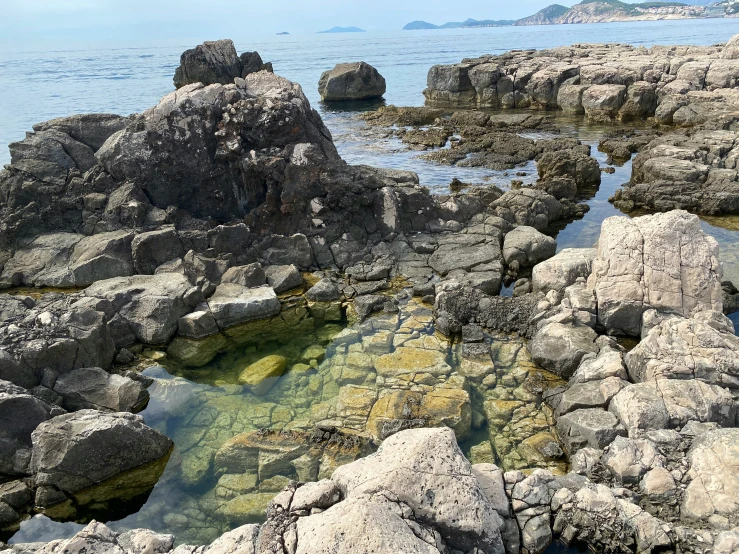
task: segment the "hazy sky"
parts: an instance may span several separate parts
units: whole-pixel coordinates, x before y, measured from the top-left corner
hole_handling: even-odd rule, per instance
[[[216,0],[0,0],[3,15],[0,19],[0,40],[25,44],[64,40],[75,41],[120,40],[145,38],[153,41],[198,40],[235,34],[273,35],[277,32],[311,33],[335,26],[356,25],[368,30],[396,30],[412,20],[420,19],[436,23],[462,20],[469,17],[477,19],[515,19],[527,16],[553,2],[549,0],[457,0],[452,2],[428,0],[266,0],[255,1]]]

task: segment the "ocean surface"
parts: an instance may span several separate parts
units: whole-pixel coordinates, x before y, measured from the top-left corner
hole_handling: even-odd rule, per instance
[[[353,111],[330,109],[320,104],[316,88],[321,73],[340,62],[363,60],[377,67],[387,80],[386,103],[407,106],[422,105],[427,72],[433,64],[457,62],[466,57],[500,53],[513,49],[544,48],[580,43],[617,42],[649,46],[656,44],[688,44],[707,45],[725,42],[739,31],[738,19],[717,19],[557,26],[469,29],[329,35],[289,35],[250,41],[248,37],[232,36],[238,51],[258,50],[265,61],[272,61],[277,73],[301,84],[312,104],[318,109],[331,131],[340,153],[348,162],[415,170],[423,183],[438,192],[445,192],[453,176],[470,183],[509,186],[511,176],[506,172],[475,168],[460,168],[434,165],[418,159],[419,152],[409,150],[395,138],[379,138],[358,119]],[[101,112],[127,114],[147,109],[173,89],[172,78],[181,52],[195,44],[152,45],[142,43],[90,48],[59,47],[35,51],[0,52],[0,163],[9,163],[7,143],[21,139],[33,123],[74,113]],[[607,201],[619,186],[629,179],[632,167],[627,163],[604,176],[599,192],[587,202],[592,210],[581,220],[570,224],[557,235],[558,248],[591,246],[597,240],[603,218],[621,213]],[[118,529],[150,524],[162,532],[168,529],[166,517],[180,511],[184,496],[198,496],[199,491],[184,492],[172,466],[141,510],[114,525]],[[739,226],[734,219],[704,221],[704,229],[718,239],[728,278],[739,284]],[[25,523],[12,542],[48,540],[73,534],[81,525],[55,523],[40,517]],[[596,151],[598,142],[608,128],[588,125],[581,120],[561,119],[562,132],[593,146],[593,154],[603,167],[606,156]],[[520,169],[528,174],[521,179],[528,183],[536,179],[535,163]],[[553,545],[551,553],[567,551]],[[155,396],[148,412],[157,405]]]

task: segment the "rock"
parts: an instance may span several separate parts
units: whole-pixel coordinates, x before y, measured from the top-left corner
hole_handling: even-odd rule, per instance
[[[734,35],[726,44],[723,49],[721,53],[721,58],[731,60],[739,59],[739,35]]]
[[[59,407],[50,406],[41,400],[29,394],[16,394],[0,393],[0,419],[4,422],[0,431],[0,474],[9,475],[17,475],[28,474],[28,463],[32,445],[31,434],[38,425],[63,412]]]
[[[652,382],[629,385],[623,389],[612,399],[609,410],[616,415],[632,437],[637,435],[640,430],[655,429],[680,428],[690,421],[707,422],[715,422],[721,425],[733,424],[736,410],[730,392],[715,385],[709,385],[695,380],[689,381],[661,379]]]
[[[179,237],[174,228],[168,228],[136,235],[131,245],[132,249],[134,267],[138,273],[143,274],[153,275],[157,267],[168,261],[184,256],[185,252]]]
[[[174,83],[176,89],[194,83],[201,83],[205,85],[209,85],[217,83],[224,84],[232,83],[236,77],[242,77],[242,64],[238,56],[232,40],[219,40],[217,41],[207,41],[193,49],[187,50],[181,55],[180,66],[175,70]]]
[[[620,110],[619,116],[622,121],[626,121],[638,119],[645,119],[655,113],[658,103],[658,96],[654,86],[651,83],[639,81],[629,86],[626,96],[626,100]]]
[[[595,121],[603,121],[607,122],[615,119],[619,111],[626,101],[626,93],[627,87],[619,84],[603,84],[601,85],[593,85],[583,92],[582,102],[583,108],[588,119]]]
[[[564,378],[569,378],[575,372],[584,356],[588,353],[597,353],[599,349],[595,342],[597,335],[591,328],[584,325],[565,325],[560,323],[552,322],[546,324],[537,331],[530,343],[530,349],[532,358],[536,364]]]
[[[184,276],[179,274],[160,274],[151,276],[137,275],[99,281],[87,288],[83,293],[86,298],[96,302],[105,301],[113,308],[114,313],[109,324],[113,332],[116,346],[121,347],[129,346],[135,341],[153,345],[166,344],[176,332],[179,318],[189,311],[184,299],[185,294],[191,289],[190,284]],[[99,364],[88,364],[92,366]]]
[[[100,149],[107,139],[115,133],[125,128],[129,121],[128,117],[111,114],[80,114],[71,116],[53,119],[33,126],[34,131],[41,132],[53,129],[64,133],[88,147],[94,152]]]
[[[298,269],[293,265],[286,265],[284,266],[270,266],[265,269],[266,278],[269,284],[277,294],[302,286],[303,282],[303,278]]]
[[[148,490],[155,484],[164,468],[172,447],[172,441],[160,433],[144,425],[142,417],[126,413],[108,413],[92,410],[82,410],[77,412],[58,416],[39,425],[32,435],[33,447],[30,466],[37,485],[58,490],[72,498],[80,505],[92,501],[101,503],[114,498],[131,498]],[[104,488],[106,484],[124,475],[130,475],[109,489]],[[42,509],[52,508],[37,495],[36,504]]]
[[[734,515],[739,507],[737,490],[739,486],[739,480],[737,472],[737,455],[739,447],[739,431],[735,429],[717,429],[696,438],[687,456],[690,466],[688,474],[689,482],[680,510],[682,517],[693,520],[707,518],[715,514],[726,516]]]
[[[553,196],[542,190],[526,187],[510,190],[505,193],[492,204],[496,215],[513,224],[530,226],[540,231],[544,230],[552,223],[570,215],[568,210]]]
[[[254,51],[255,52],[245,52],[240,55],[239,58],[242,67],[241,72],[241,78],[245,78],[249,75],[261,71],[273,72],[273,66],[271,62],[264,63],[258,52]]]
[[[379,376],[393,377],[410,374],[425,373],[436,376],[442,376],[449,375],[452,371],[451,367],[447,364],[445,351],[433,350],[405,346],[396,349],[394,352],[380,356],[375,360],[374,365]]]
[[[125,411],[136,412],[142,410],[148,401],[149,395],[142,383],[123,376],[109,373],[99,368],[80,368],[59,376],[52,390],[63,397],[63,407],[70,411],[85,409],[92,409],[104,411]]]
[[[270,317],[279,313],[281,308],[280,302],[276,296],[274,290],[268,286],[262,286],[254,288],[247,288],[241,285],[230,283],[223,283],[217,287],[216,291],[208,300],[208,305],[220,329],[228,328],[238,324]]]
[[[606,449],[602,459],[603,463],[618,480],[621,484],[635,484],[641,481],[642,477],[654,468],[662,467],[665,462],[664,458],[650,441],[643,439],[632,439],[618,436]]]
[[[243,525],[224,534],[208,546],[203,554],[256,554],[256,546],[259,530],[259,526],[254,524]]]
[[[575,283],[581,277],[587,278],[590,274],[593,261],[597,254],[597,249],[564,249],[553,257],[536,265],[532,272],[532,284],[534,292],[547,293],[552,290],[561,291]]]
[[[279,377],[283,375],[287,366],[288,361],[285,357],[277,355],[269,355],[252,364],[242,371],[239,377],[239,382],[244,385],[257,396],[261,396],[267,393],[274,385]]]
[[[228,283],[237,284],[249,288],[258,287],[267,284],[267,279],[266,274],[260,263],[253,263],[248,265],[232,267],[227,270],[223,275],[221,279],[221,283]]]
[[[338,288],[332,280],[328,278],[323,278],[310,288],[305,295],[309,300],[316,302],[328,302],[338,300],[340,297],[340,293]]]
[[[734,389],[739,388],[739,340],[734,333],[733,325],[728,318],[717,312],[699,312],[689,319],[676,316],[667,317],[647,332],[643,339],[626,357],[629,374],[635,382],[645,382],[657,379],[698,379],[704,382]],[[649,312],[643,317],[646,321]]]
[[[298,511],[315,508],[326,509],[332,506],[341,500],[342,496],[341,490],[337,484],[331,480],[327,479],[313,483],[307,483],[297,489],[293,497],[290,507],[291,511]]]
[[[702,231],[698,217],[683,211],[665,213],[631,219],[617,217],[608,218],[603,222],[597,257],[593,263],[593,271],[587,285],[594,289],[598,300],[598,322],[610,332],[636,336],[640,335],[642,314],[650,308],[679,314],[688,317],[702,310],[721,310],[721,269],[716,241]]]
[[[160,534],[147,529],[133,529],[120,534],[117,538],[118,545],[127,553],[138,552],[156,554],[167,554],[174,548],[175,536]]]
[[[554,152],[546,152],[537,160],[537,167],[540,183],[557,180],[566,179],[574,181],[578,191],[583,192],[588,189],[596,189],[601,183],[601,173],[597,160],[581,152],[574,150],[561,150]]]
[[[614,414],[601,409],[594,408],[592,409],[580,409],[569,413],[559,418],[557,422],[557,429],[567,452],[571,455],[581,448],[589,447],[601,450],[613,442],[617,436],[625,434],[625,431]]]
[[[178,324],[178,335],[184,337],[194,339],[202,339],[216,334],[220,332],[218,325],[213,315],[206,304],[202,310],[199,309],[180,318]]]
[[[588,85],[581,85],[565,84],[559,88],[557,99],[557,104],[565,113],[578,114],[585,114],[582,102],[583,98],[583,94],[588,87]]]
[[[623,352],[610,346],[602,346],[596,357],[589,354],[584,356],[579,366],[569,381],[571,385],[595,381],[599,381],[610,378],[617,378],[625,381],[628,377],[623,360]]]
[[[597,408],[607,409],[611,399],[622,389],[630,383],[617,377],[610,377],[599,381],[591,381],[580,384],[573,384],[563,393],[557,409],[557,414],[564,414],[578,409]]]
[[[509,266],[513,261],[517,261],[521,267],[528,267],[533,266],[544,260],[553,257],[556,251],[556,240],[541,233],[532,227],[520,226],[506,234],[503,249],[503,258]]]
[[[474,476],[471,466],[461,453],[451,430],[443,429],[418,429],[399,432],[383,442],[377,453],[337,469],[331,477],[344,491],[348,501],[362,499],[373,490],[384,489],[399,501],[409,506],[414,517],[437,529],[447,544],[454,548],[468,550],[474,546],[484,552],[502,554],[503,548],[499,530],[503,522]],[[346,512],[340,502],[326,512]],[[300,530],[298,544],[301,544]]]
[[[374,67],[363,62],[337,64],[332,70],[324,72],[321,76],[318,87],[319,93],[323,102],[363,100],[383,97],[386,91],[385,80]]]

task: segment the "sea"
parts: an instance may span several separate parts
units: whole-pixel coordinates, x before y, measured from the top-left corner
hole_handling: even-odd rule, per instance
[[[338,109],[320,103],[316,85],[322,72],[341,62],[364,61],[376,67],[388,81],[385,103],[401,106],[423,106],[427,72],[432,65],[455,63],[465,58],[520,49],[539,49],[581,43],[616,42],[648,47],[657,44],[684,44],[707,45],[723,43],[739,32],[739,18],[523,27],[374,32],[343,34],[290,35],[266,37],[231,36],[239,52],[257,50],[265,61],[272,61],[276,73],[300,84],[312,105],[317,108],[333,136],[339,152],[350,163],[416,170],[423,185],[438,193],[448,192],[448,184],[454,176],[465,182],[506,185],[512,178],[505,172],[476,168],[455,168],[422,161],[395,138],[373,135],[357,116],[357,110],[377,107]],[[127,114],[144,111],[174,89],[172,79],[181,52],[196,45],[184,40],[177,44],[165,44],[139,39],[128,44],[100,44],[84,47],[66,44],[37,48],[24,46],[0,51],[0,164],[10,163],[7,144],[21,139],[34,123],[70,114],[97,112]],[[612,215],[622,215],[607,200],[630,177],[631,167],[629,162],[604,175],[599,192],[588,201],[590,213],[557,233],[558,247],[590,247],[597,241],[602,220]],[[739,224],[736,218],[703,221],[703,229],[718,239],[727,277],[739,284]],[[13,538],[13,542],[48,540],[73,534],[81,525],[72,523],[60,524],[35,517]],[[593,146],[593,154],[603,166],[607,156],[597,151],[597,142],[609,129],[563,118],[561,130]],[[168,505],[177,494],[163,481],[155,490],[148,504]],[[129,516],[121,528],[148,524],[145,511]],[[529,174],[523,180],[531,183],[537,177],[534,163],[522,169]],[[549,553],[571,551],[555,545]]]

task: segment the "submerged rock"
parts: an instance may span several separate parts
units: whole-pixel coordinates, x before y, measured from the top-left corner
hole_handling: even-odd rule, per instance
[[[239,377],[239,382],[244,385],[257,396],[261,396],[267,393],[274,385],[276,381],[285,371],[288,362],[287,358],[277,355],[272,355],[261,359],[243,370]]]

